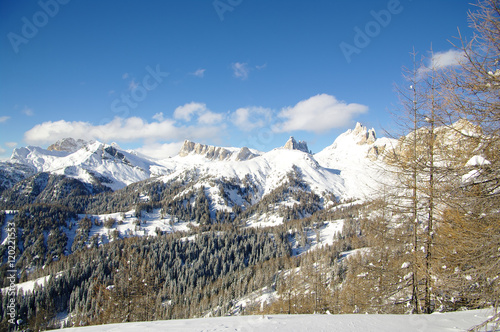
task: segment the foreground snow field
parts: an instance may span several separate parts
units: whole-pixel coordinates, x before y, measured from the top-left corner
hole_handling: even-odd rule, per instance
[[[184,332],[191,331],[336,331],[365,332],[369,331],[376,332],[405,331],[409,332],[418,331],[426,332],[459,331],[464,331],[484,321],[493,315],[493,310],[484,309],[449,313],[437,313],[429,315],[365,315],[361,314],[339,315],[289,315],[225,317],[179,320],[114,324],[64,329],[57,331],[70,331],[85,332],[110,331],[131,332],[180,331]]]

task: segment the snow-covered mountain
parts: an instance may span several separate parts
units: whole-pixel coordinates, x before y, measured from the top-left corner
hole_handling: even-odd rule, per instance
[[[214,159],[203,154],[198,154],[194,153],[186,155],[180,154],[174,157],[158,162],[172,173],[165,176],[164,180],[174,177],[187,170],[196,169],[198,173],[211,177],[243,180],[245,178],[250,177],[253,183],[259,187],[260,191],[264,194],[269,192],[281,184],[287,174],[295,169],[299,169],[303,178],[311,187],[322,191],[327,190],[335,191],[337,195],[342,195],[342,180],[335,170],[328,170],[320,166],[313,156],[300,150],[292,150],[285,148],[277,148],[265,153],[251,151],[253,157],[244,159],[236,158]],[[234,155],[238,156],[240,151],[247,148],[243,148],[238,152],[234,151]]]
[[[374,130],[370,130],[358,123],[355,128],[341,135],[328,147],[316,154],[311,154],[305,142],[296,140],[292,137],[281,147],[265,152],[246,148],[222,147],[206,145],[186,140],[177,155],[171,158],[153,161],[133,151],[124,151],[115,144],[110,145],[95,141],[89,142],[68,138],[55,143],[47,149],[31,146],[15,149],[9,161],[0,164],[0,189],[13,188],[4,193],[11,201],[13,197],[33,197],[22,204],[32,202],[39,194],[46,198],[34,200],[41,202],[66,195],[89,194],[110,190],[115,191],[147,179],[165,184],[184,183],[177,196],[191,195],[194,190],[203,189],[210,202],[212,211],[231,211],[234,206],[246,207],[259,203],[265,197],[280,188],[289,192],[302,191],[320,198],[323,207],[336,199],[363,199],[377,190],[378,169],[384,167],[382,153],[391,140],[383,138],[377,140]],[[292,207],[299,202],[291,196],[281,195],[281,205]]]
[[[376,138],[376,134],[374,129],[368,129],[358,122],[354,130],[349,130],[339,136],[331,145],[314,155],[319,164],[326,168],[338,170],[340,176],[344,181],[345,190],[344,194],[346,197],[361,198],[372,195],[378,189],[380,184],[384,179],[384,171],[387,166],[384,162],[383,152],[387,149],[391,149],[397,144],[397,140],[386,138]]]
[[[374,187],[374,181],[370,178],[373,174],[375,162],[384,163],[379,157],[391,140],[386,138],[376,139],[374,129],[368,130],[358,122],[354,130],[349,130],[337,138],[331,146],[316,154],[311,155],[306,142],[301,141],[297,142],[292,136],[284,146],[265,153],[245,148],[222,148],[197,144],[186,141],[177,156],[157,162],[169,170],[169,174],[164,179],[174,177],[187,169],[195,168],[200,173],[211,177],[222,178],[236,178],[241,180],[250,175],[252,180],[263,194],[268,193],[281,184],[286,175],[295,169],[315,193],[329,192],[343,198],[351,197],[360,198],[369,193],[369,186]]]
[[[34,167],[20,163],[12,162],[0,162],[0,192],[12,187],[17,183],[21,181],[30,176],[34,175],[38,171]]]
[[[67,138],[52,145],[47,149],[31,146],[15,149],[9,161],[0,165],[0,169],[4,170],[14,164],[24,165],[35,173],[44,172],[56,175],[60,175],[79,180],[84,183],[91,184],[101,184],[113,190],[122,188],[132,183],[158,175],[157,171],[161,171],[157,164],[134,153],[121,150],[115,145],[110,145],[95,141],[89,142]]]

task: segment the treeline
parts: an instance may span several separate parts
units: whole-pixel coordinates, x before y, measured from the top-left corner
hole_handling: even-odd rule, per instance
[[[318,195],[311,191],[308,185],[303,181],[299,168],[293,165],[293,170],[287,174],[284,182],[262,198],[259,202],[250,206],[239,214],[235,220],[238,223],[243,223],[250,218],[257,218],[265,214],[275,214],[282,217],[284,221],[287,221],[309,217],[314,213],[323,209],[322,200]]]
[[[316,313],[323,314],[328,313],[335,314],[359,312],[367,306],[361,307],[364,303],[362,299],[363,290],[353,287],[358,281],[356,275],[353,277],[359,263],[358,259],[366,254],[369,250],[368,234],[364,228],[362,219],[358,218],[358,213],[365,208],[358,205],[343,208],[343,213],[345,217],[342,232],[334,235],[333,245],[327,245],[299,256],[293,257],[283,260],[283,268],[278,271],[266,289],[277,292],[277,296],[269,302],[249,304],[246,308],[234,308],[244,314],[307,314]],[[296,220],[287,225],[294,230],[301,229],[312,229],[322,225],[313,220],[318,216],[314,215],[306,220]],[[375,309],[371,312],[384,312],[401,313],[405,310],[403,304],[387,302],[384,309]],[[325,215],[340,213],[330,210],[323,210],[320,214]],[[380,298],[385,297],[382,293]]]
[[[228,225],[217,230],[201,233],[188,238],[177,238],[173,235],[150,238],[134,238],[117,241],[92,249],[80,251],[51,264],[45,271],[54,271],[45,285],[31,292],[18,294],[17,310],[18,316],[24,322],[22,327],[36,330],[50,327],[57,312],[67,311],[75,315],[72,323],[78,325],[159,319],[186,318],[200,315],[214,308],[221,316],[231,307],[233,299],[259,288],[268,283],[279,266],[271,267],[263,262],[290,256],[290,247],[286,235],[255,230],[240,230]],[[4,314],[8,298],[3,297],[1,316],[5,328],[8,317]]]
[[[236,178],[226,179],[201,178],[197,171],[190,170],[175,178],[165,182],[150,179],[130,185],[120,190],[113,192],[109,190],[92,190],[80,181],[62,176],[55,176],[45,173],[40,173],[20,183],[13,188],[3,192],[0,201],[0,209],[18,209],[31,204],[51,204],[55,202],[68,207],[80,214],[101,214],[126,211],[136,209],[136,213],[140,216],[141,211],[150,211],[157,208],[162,208],[165,214],[175,215],[178,220],[187,221],[193,221],[205,224],[216,222],[225,223],[232,221],[246,208],[231,201],[231,194],[234,193],[249,205],[254,203],[258,190],[248,174],[242,181]],[[203,189],[208,186],[218,188],[222,202],[216,202],[227,207],[226,211],[216,210],[210,196],[205,193]],[[199,181],[209,183],[200,186]]]
[[[78,199],[84,197],[110,191],[109,188],[99,183],[87,184],[75,179],[61,175],[55,175],[44,172],[40,172],[22,181],[17,183],[12,187],[1,192],[0,201],[0,209],[18,209],[29,204],[59,202],[69,206],[67,203]]]
[[[238,205],[228,199],[229,192],[234,191],[250,204],[258,192],[249,175],[241,181],[236,179],[209,179],[210,185],[219,189],[219,198],[224,202],[214,202],[212,196],[208,195],[209,188],[197,185],[199,178],[196,172],[187,172],[180,177],[166,183],[151,180],[135,184],[113,193],[104,193],[93,195],[69,197],[50,203],[29,204],[21,208],[13,219],[17,229],[16,267],[19,272],[21,283],[29,279],[27,271],[33,271],[71,253],[91,247],[97,247],[100,241],[97,236],[90,237],[90,230],[95,222],[87,217],[79,220],[78,213],[93,211],[115,212],[119,209],[135,208],[136,217],[141,218],[142,212],[151,212],[155,209],[161,209],[162,218],[168,215],[172,222],[195,222],[203,225],[226,224],[237,224],[241,223],[243,213],[250,214],[261,213],[261,208],[267,209],[272,204],[281,205],[279,212],[285,215],[285,220],[296,219],[311,215],[322,208],[319,196],[309,192],[307,186],[299,179],[296,170],[288,175],[287,182],[262,199],[257,208],[251,206],[247,207]],[[0,255],[2,259],[0,271],[6,271],[7,254],[5,245],[0,245]],[[280,204],[281,200],[290,200],[298,202],[292,207],[287,207]],[[109,238],[118,239],[120,234],[114,229]],[[226,210],[215,209],[214,205],[224,203]],[[8,284],[7,279],[2,279],[0,285]],[[71,233],[71,239],[67,236]]]

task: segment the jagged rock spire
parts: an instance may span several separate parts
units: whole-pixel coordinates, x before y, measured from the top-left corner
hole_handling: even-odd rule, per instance
[[[301,141],[297,142],[292,135],[288,140],[283,147],[283,148],[293,150],[299,150],[308,153],[310,153],[306,142],[305,141]]]
[[[357,122],[355,129],[354,128],[353,134],[359,137],[359,141],[357,143],[361,145],[362,144],[373,144],[376,140],[376,136],[375,131],[373,128],[369,130],[364,126],[361,123]]]

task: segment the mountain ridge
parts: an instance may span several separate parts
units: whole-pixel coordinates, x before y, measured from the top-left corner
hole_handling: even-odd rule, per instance
[[[232,160],[241,161],[250,159],[262,154],[260,151],[255,150],[251,150],[247,147],[237,148],[231,147],[229,148],[203,144],[190,141],[191,140],[185,140],[177,156],[185,157],[191,154],[201,155],[210,160]]]
[[[29,197],[33,194],[25,191],[31,189],[29,178],[41,172],[53,175],[50,183],[61,181],[66,177],[79,181],[83,184],[76,192],[103,192],[103,186],[115,191],[139,182],[150,179],[162,182],[178,181],[197,173],[195,187],[213,188],[212,181],[244,183],[251,181],[255,189],[252,202],[257,202],[287,181],[291,174],[295,174],[308,187],[310,192],[323,197],[333,194],[339,199],[348,198],[360,199],[370,194],[373,190],[372,174],[365,175],[369,166],[377,160],[386,143],[383,139],[376,139],[375,132],[357,123],[354,129],[349,129],[338,137],[333,144],[313,155],[304,141],[297,141],[292,137],[282,146],[267,152],[263,152],[247,148],[222,147],[197,143],[186,140],[176,156],[160,160],[151,160],[131,151],[124,151],[115,144],[110,145],[96,141],[87,142],[70,138],[64,139],[50,145],[51,149],[29,146],[15,149],[10,160],[6,163],[0,163],[0,170],[4,175],[3,190],[13,188],[17,192]],[[227,204],[214,204],[216,209],[225,210],[235,205],[242,205],[243,202],[236,192],[222,195],[211,189],[206,194],[214,202],[227,200]],[[24,173],[13,174],[13,164],[24,165]],[[23,180],[27,183],[14,187]],[[222,198],[228,194],[230,199]],[[181,192],[188,193],[188,188]]]

